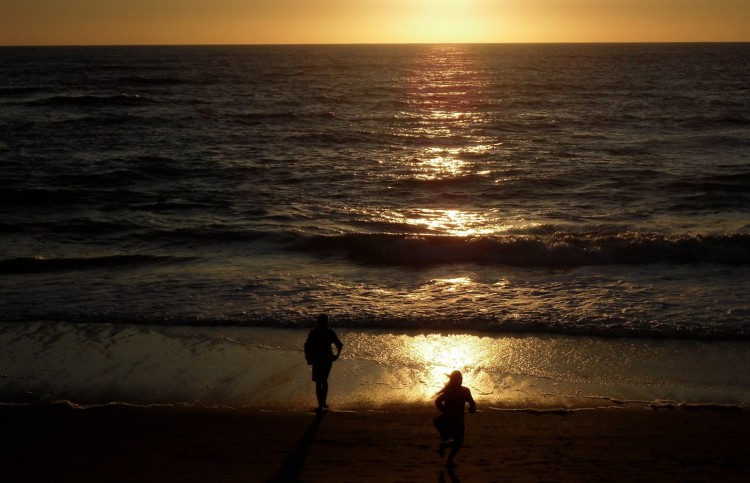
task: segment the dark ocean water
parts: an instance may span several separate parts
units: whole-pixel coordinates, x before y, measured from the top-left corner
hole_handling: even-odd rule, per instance
[[[452,45],[0,48],[0,320],[191,325],[306,326],[314,313],[330,311],[337,325],[353,328],[411,328],[423,331],[547,332],[585,335],[748,339],[750,330],[750,44]]]

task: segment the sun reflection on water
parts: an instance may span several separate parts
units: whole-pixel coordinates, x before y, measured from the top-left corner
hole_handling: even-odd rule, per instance
[[[416,208],[410,209],[403,209],[397,210],[391,209],[366,211],[362,213],[375,220],[393,225],[390,230],[398,229],[395,225],[404,225],[402,233],[421,233],[433,235],[443,235],[459,237],[471,237],[505,233],[518,229],[528,229],[538,225],[538,223],[530,223],[523,218],[513,217],[496,209],[470,210],[439,208]]]
[[[448,375],[455,370],[462,371],[467,386],[471,387],[477,397],[492,392],[493,384],[488,381],[487,369],[496,363],[492,361],[498,357],[497,347],[491,347],[480,337],[463,334],[441,335],[435,333],[423,336],[411,337],[405,342],[404,349],[405,353],[410,354],[419,372],[419,379],[423,384],[412,387],[412,396],[417,399],[431,399],[448,381]]]
[[[489,234],[495,232],[496,229],[487,215],[477,212],[470,212],[458,210],[444,209],[423,209],[416,210],[412,217],[406,218],[405,223],[412,225],[421,226],[433,232],[455,236],[467,236]]]
[[[420,364],[423,368],[423,373],[427,387],[431,390],[439,390],[447,381],[447,375],[454,370],[459,370],[467,373],[467,369],[474,368],[477,364],[481,355],[481,348],[475,342],[476,337],[457,335],[446,336],[430,335],[430,336],[415,338],[411,341],[413,345],[409,350],[417,357]]]
[[[494,149],[496,141],[477,135],[467,135],[467,126],[481,123],[483,115],[480,106],[485,102],[482,90],[482,67],[461,46],[435,45],[421,52],[414,60],[414,65],[404,83],[405,87],[403,100],[409,111],[402,118],[408,121],[399,126],[398,134],[422,143],[416,153],[399,160],[401,179],[438,183],[467,176],[489,176],[493,172],[476,163]],[[491,355],[487,346],[480,337],[456,334],[449,335],[430,334],[415,336],[400,336],[393,338],[386,354],[378,354],[374,358],[380,361],[398,361],[415,372],[420,384],[410,389],[412,396],[419,398],[431,397],[447,382],[447,375],[454,370],[460,370],[478,383]],[[432,235],[471,237],[488,235],[508,228],[496,221],[503,218],[495,210],[465,210],[438,205],[378,213],[388,223],[412,226],[407,232],[423,231]],[[431,280],[429,288],[447,293],[464,292],[475,283],[468,275]],[[426,295],[417,290],[405,295],[406,301],[419,302]]]
[[[427,150],[425,158],[420,164],[420,172],[417,173],[417,178],[422,179],[438,179],[445,176],[456,176],[460,174],[466,166],[466,162],[456,157],[459,152],[457,149],[446,150],[439,148],[431,148]]]
[[[414,137],[424,143],[417,157],[400,160],[403,165],[411,168],[410,177],[422,180],[435,180],[448,179],[468,174],[473,166],[464,157],[487,149],[487,139],[480,136],[467,135],[467,127],[481,123],[483,115],[479,106],[485,103],[483,89],[483,67],[462,46],[448,45],[434,45],[420,51],[413,61],[413,65],[404,81],[403,103],[409,107],[408,117],[415,121],[411,124],[400,128],[398,134]]]
[[[434,45],[419,50],[414,57],[412,66],[403,80],[403,105],[409,106],[402,114],[403,123],[398,123],[398,136],[407,136],[420,145],[398,160],[400,180],[434,183],[441,191],[450,190],[452,181],[461,182],[462,177],[493,176],[493,172],[481,163],[497,148],[498,140],[482,135],[478,127],[484,122],[485,114],[482,108],[487,102],[484,86],[486,74],[485,67],[470,51],[459,45]],[[494,210],[470,210],[443,205],[438,199],[437,203],[418,206],[386,216],[388,222],[420,228],[429,234],[468,237],[488,235],[508,228],[506,223],[498,223],[503,217]]]

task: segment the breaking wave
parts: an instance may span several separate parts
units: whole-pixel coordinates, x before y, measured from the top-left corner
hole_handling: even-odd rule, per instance
[[[655,233],[626,232],[614,234],[585,233],[581,234],[560,233],[549,235],[527,235],[472,237],[380,234],[350,234],[338,236],[316,236],[297,243],[296,249],[343,256],[363,263],[384,264],[434,264],[458,262],[490,263],[517,266],[566,266],[663,263],[697,263],[742,264],[750,263],[750,234],[700,235],[671,235]]]

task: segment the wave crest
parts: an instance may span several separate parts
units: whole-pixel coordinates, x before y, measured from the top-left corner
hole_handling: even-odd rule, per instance
[[[672,263],[700,263],[743,264],[750,263],[750,234],[700,235],[671,235],[655,233],[624,232],[615,234],[584,233],[580,234],[562,233],[547,235],[519,235],[471,237],[385,234],[349,234],[337,236],[315,236],[301,241],[294,247],[300,250],[339,255],[364,263],[383,264],[431,264],[468,262],[498,264],[516,266],[573,266],[619,264]]]

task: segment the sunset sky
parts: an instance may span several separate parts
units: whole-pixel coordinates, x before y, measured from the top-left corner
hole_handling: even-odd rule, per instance
[[[0,0],[0,45],[141,44],[242,44],[472,42],[557,42],[750,41],[750,1],[746,0]]]

